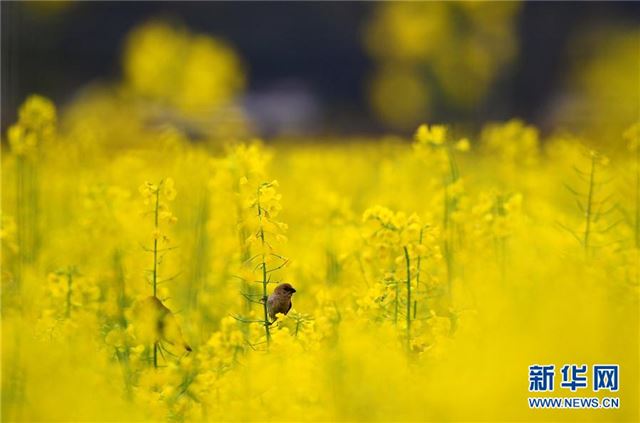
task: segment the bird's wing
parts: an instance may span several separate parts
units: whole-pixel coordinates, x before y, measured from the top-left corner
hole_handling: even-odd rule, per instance
[[[267,306],[268,310],[272,310],[274,307],[275,299],[273,295],[270,295],[267,300]]]
[[[271,318],[271,319],[275,319],[274,305],[275,299],[274,295],[273,294],[269,296],[267,300],[267,307],[268,313]]]
[[[162,339],[166,342],[173,346],[185,348],[187,351],[191,351],[191,349],[184,339],[182,332],[177,320],[173,314],[168,314],[163,321],[164,324],[162,334]]]

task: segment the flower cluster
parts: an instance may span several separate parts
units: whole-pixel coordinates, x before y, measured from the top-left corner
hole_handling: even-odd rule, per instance
[[[168,235],[160,229],[160,223],[164,222],[172,224],[177,223],[177,217],[173,214],[169,208],[168,203],[176,199],[176,192],[174,180],[169,177],[156,184],[147,181],[139,187],[139,191],[143,199],[143,202],[146,208],[145,213],[152,213],[154,217],[154,227],[152,237],[155,240],[160,240],[167,245],[170,241]]]
[[[364,236],[372,250],[368,258],[371,262],[381,266],[374,273],[377,277],[377,282],[359,302],[361,312],[366,311],[377,310],[383,319],[390,319],[395,323],[402,321],[407,331],[407,343],[412,343],[411,323],[418,317],[418,306],[420,302],[420,316],[430,316],[429,307],[425,306],[432,298],[435,286],[439,285],[437,274],[441,258],[439,231],[430,225],[422,223],[417,214],[407,215],[403,212],[394,212],[382,206],[376,206],[365,211],[363,215],[363,221],[369,230]]]
[[[487,154],[496,156],[500,158],[501,162],[509,164],[516,164],[531,165],[537,163],[539,159],[539,134],[538,129],[530,125],[526,125],[522,120],[514,119],[505,123],[488,125],[482,130],[481,139],[483,149]]]
[[[105,109],[77,106],[64,110],[64,126],[53,143],[36,141],[37,160],[28,160],[19,147],[2,155],[2,419],[9,421],[309,421],[472,420],[479,417],[475,398],[484,398],[480,418],[504,421],[504,401],[517,402],[522,386],[522,345],[534,345],[549,357],[589,346],[595,356],[615,355],[622,369],[636,365],[640,235],[637,157],[606,146],[601,153],[584,152],[585,139],[568,135],[539,141],[536,128],[514,123],[486,127],[478,149],[443,125],[420,126],[412,146],[394,139],[332,144],[257,142],[214,149],[208,139],[196,144],[176,129],[159,133],[152,125],[109,119],[122,103],[103,100]],[[44,135],[56,120],[45,102],[28,102],[18,125]],[[289,282],[297,289],[291,310],[271,321],[265,302],[279,282]],[[622,419],[637,421],[637,398],[629,395],[627,407],[618,410]],[[176,178],[144,183],[130,175],[172,175]],[[531,420],[530,410],[518,409],[509,416],[512,420]],[[560,318],[571,331],[548,331]],[[623,138],[635,148],[636,128]],[[119,133],[118,147],[101,141]],[[74,160],[74,167],[60,161],[60,152]],[[489,377],[496,368],[503,370],[499,379]],[[89,128],[85,139],[77,126]],[[110,110],[106,118],[95,110]]]
[[[35,157],[39,144],[50,142],[55,135],[57,118],[55,106],[50,100],[38,95],[31,95],[23,104],[20,108],[18,122],[10,127],[8,131],[8,140],[12,150],[18,157],[27,157],[31,158]]]
[[[490,240],[494,238],[501,239],[509,237],[514,230],[514,226],[518,221],[521,216],[522,195],[518,193],[507,195],[501,195],[494,192],[482,193],[470,209],[474,224],[473,228],[474,234],[477,238]]]
[[[124,69],[128,86],[137,94],[162,103],[167,103],[187,112],[191,113],[214,109],[230,101],[244,86],[244,73],[239,59],[233,49],[224,41],[202,34],[194,34],[161,21],[150,21],[134,30],[128,37],[124,54]],[[162,45],[163,49],[158,49],[157,45]]]

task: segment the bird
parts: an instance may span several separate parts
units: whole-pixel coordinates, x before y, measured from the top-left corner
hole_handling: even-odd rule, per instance
[[[191,352],[192,348],[185,342],[181,329],[174,314],[155,296],[150,296],[136,304],[135,313],[138,319],[137,331],[141,339],[145,339],[151,343],[156,343],[165,342],[171,345],[181,347],[187,352]]]
[[[277,286],[267,300],[267,307],[270,318],[275,322],[277,313],[282,313],[286,315],[292,307],[292,303],[291,301],[292,295],[297,291],[288,283],[282,283]]]

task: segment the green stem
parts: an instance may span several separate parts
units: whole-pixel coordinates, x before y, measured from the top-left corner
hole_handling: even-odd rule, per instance
[[[447,270],[447,294],[449,301],[451,301],[454,266],[453,250],[451,245],[450,214],[450,200],[446,183],[445,181],[444,190],[444,212],[443,227],[444,229],[443,244]]]
[[[117,247],[113,253],[113,268],[115,277],[114,279],[117,289],[118,320],[121,328],[127,328],[127,319],[125,315],[126,301],[125,276],[122,261],[122,253]],[[131,399],[131,371],[129,363],[129,357],[130,353],[129,346],[125,345],[122,349],[115,347],[115,352],[121,366],[124,384],[127,398]]]
[[[454,152],[450,143],[446,143],[446,149],[450,170],[451,182],[456,182],[459,178],[459,171],[457,163],[455,157]]]
[[[153,357],[154,368],[158,368],[158,347],[158,343],[156,342],[154,342],[154,346]]]
[[[68,287],[66,299],[66,318],[69,318],[71,313],[72,286],[73,276],[73,275],[71,271],[68,271],[67,275],[67,279]]]
[[[118,291],[118,296],[117,301],[119,313],[119,321],[123,329],[127,324],[127,320],[125,315],[126,301],[126,295],[125,278],[122,260],[122,254],[119,249],[115,249],[113,255],[113,266],[115,277],[115,281]]]
[[[418,255],[417,259],[416,270],[416,289],[419,293],[420,282],[421,266],[422,256]],[[417,315],[417,300],[414,300],[413,318],[416,319]],[[419,245],[422,245],[424,229],[424,227],[420,229],[419,240]]]
[[[258,204],[257,202],[259,225],[259,234],[261,242],[262,252],[262,260],[261,264],[262,270],[262,277],[263,299],[262,303],[263,305],[265,334],[268,348],[270,341],[270,326],[271,322],[269,320],[267,304],[268,297],[267,288],[268,282],[265,252],[265,238],[262,220],[262,209],[260,203],[260,191],[258,191]]]
[[[407,247],[403,246],[404,251],[406,266],[406,273],[407,277],[406,282],[407,295],[406,310],[406,316],[407,334],[406,339],[407,347],[407,351],[410,351],[411,329],[411,281],[410,262],[410,258]]]
[[[153,258],[153,272],[152,276],[153,280],[153,297],[157,298],[157,291],[158,269],[158,243],[159,215],[159,199],[160,191],[162,184],[162,180],[158,185],[155,194],[154,221],[154,235]],[[154,368],[158,368],[158,343],[154,341],[154,351],[153,358]]]
[[[159,217],[159,200],[160,184],[159,184],[156,191],[156,197],[154,213],[154,236],[153,259],[153,296],[157,298],[157,266],[158,262],[157,258],[158,252],[158,239]]]

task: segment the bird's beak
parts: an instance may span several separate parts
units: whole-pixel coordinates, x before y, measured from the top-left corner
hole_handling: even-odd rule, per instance
[[[291,291],[293,293],[297,292],[292,286]]]

